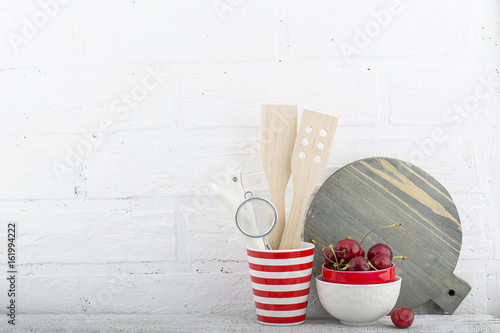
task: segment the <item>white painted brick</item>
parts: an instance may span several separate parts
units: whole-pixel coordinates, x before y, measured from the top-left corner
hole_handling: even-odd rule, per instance
[[[395,158],[410,162],[421,168],[439,181],[453,194],[460,192],[473,193],[483,193],[488,181],[488,162],[490,155],[488,151],[478,149],[486,142],[482,139],[473,139],[467,140],[447,134],[449,139],[440,143],[428,139],[426,134],[433,129],[421,129],[422,137],[415,139],[397,137],[391,138],[349,138],[340,136],[336,137],[326,174],[332,172],[344,165],[360,159],[379,156]]]
[[[23,0],[19,1],[8,1],[0,11],[0,29],[2,36],[0,43],[2,66],[9,67],[54,66],[69,65],[73,63],[72,30],[71,2],[44,10],[41,5],[45,4],[49,1],[34,1]]]
[[[390,89],[391,97],[391,123],[395,124],[416,125],[443,125],[458,126],[484,124],[492,121],[488,110],[492,107],[493,97],[500,83],[492,74],[492,70],[487,72],[476,69],[421,69],[393,70],[391,74],[391,85]]]
[[[488,185],[489,179],[488,162],[491,156],[489,151],[481,149],[487,140],[481,139],[476,140],[459,138],[450,136],[450,139],[442,144],[436,144],[434,150],[430,143],[425,146],[421,144],[416,144],[415,149],[425,153],[425,159],[423,163],[418,163],[417,165],[442,182],[451,194],[463,192],[478,194],[483,194]],[[423,147],[428,147],[427,152]],[[409,160],[413,156],[409,154]]]
[[[261,169],[260,154],[260,144],[256,138],[232,139],[213,139],[198,137],[193,133],[193,142],[188,140],[176,141],[171,140],[167,143],[151,142],[152,143],[103,144],[98,147],[89,155],[86,171],[88,196],[92,198],[102,198],[146,196],[161,196],[166,195],[185,196],[202,195],[207,185],[214,182],[218,183],[227,177],[226,170],[237,167],[247,171]]]
[[[376,157],[380,156],[385,157],[397,158],[407,161],[409,160],[404,154],[414,147],[414,142],[405,138],[392,138],[392,139],[373,137],[365,138],[361,137],[357,138],[342,136],[340,129],[334,141],[334,145],[329,162],[329,164],[333,169],[337,169],[352,162],[362,159],[372,157]],[[326,170],[331,170],[330,168]]]
[[[0,156],[2,156],[2,171],[0,174],[0,200],[46,199],[66,199],[75,197],[75,186],[69,181],[64,180],[60,181],[53,167],[54,162],[61,161],[64,163],[65,148],[64,143],[67,139],[66,137],[56,136],[41,136],[26,134],[13,137],[3,137],[3,143],[0,147]]]
[[[464,0],[456,1],[451,0],[443,1],[437,4],[429,0],[417,4],[411,1],[401,1],[401,13],[394,17],[394,25],[389,27],[388,31],[383,31],[380,38],[375,39],[371,55],[383,55],[426,56],[432,55],[445,56],[466,56],[484,54],[484,49],[482,39],[482,3],[473,3]],[[442,24],[442,17],[447,17],[447,25]],[[457,5],[462,9],[456,12]],[[428,10],[432,5],[432,11]]]
[[[90,218],[90,214],[86,212],[58,213],[52,211],[49,215],[45,212],[31,212],[22,214],[12,214],[10,220],[17,221],[18,230],[17,245],[19,252],[19,257],[18,264],[49,263],[56,263],[83,262],[87,260],[88,250],[88,228],[87,223]]]
[[[464,266],[456,266],[455,274],[462,279],[470,284],[472,288],[470,292],[461,304],[454,314],[458,315],[464,313],[484,313],[487,311],[486,290],[485,271],[478,267],[473,270],[469,268],[461,268]],[[472,262],[468,262],[469,266]]]
[[[88,249],[84,260],[91,262],[139,262],[172,261],[177,260],[177,247],[176,224],[173,211],[141,211],[137,209],[131,212],[101,212],[92,214],[88,223]]]
[[[486,278],[486,297],[488,310],[487,313],[498,313],[500,310],[500,295],[498,291],[500,288],[500,278],[499,280],[500,274],[497,272],[493,272],[491,273],[487,273]],[[492,267],[495,267],[495,261],[491,261]],[[492,269],[495,270],[495,268]]]
[[[177,179],[179,191],[188,190],[187,195],[197,195],[207,192],[205,186],[211,183],[219,183],[223,186],[228,176],[227,171],[237,168],[241,169],[246,174],[254,170],[261,170],[260,151],[260,142],[255,138],[235,139],[214,140],[206,139],[202,142],[186,142],[180,146],[185,148],[188,152],[186,157],[181,163],[183,172],[179,174]],[[205,166],[202,172],[199,167],[201,163]]]
[[[241,233],[237,228],[234,220],[226,215],[223,207],[217,202],[211,205],[219,210],[215,211],[201,208],[184,214],[188,230],[187,244],[188,244],[189,259],[192,261],[216,260],[237,261],[246,261],[246,247]]]
[[[90,277],[90,298],[93,302],[91,306],[93,311],[104,313],[152,313],[156,314],[175,313],[188,313],[201,315],[214,312],[222,314],[238,314],[255,311],[252,294],[250,281],[248,273],[233,274],[217,273],[208,274],[126,275],[95,275]]]
[[[102,132],[107,133],[122,129],[132,129],[162,126],[167,127],[172,126],[172,95],[170,90],[171,78],[166,74],[169,70],[157,65],[123,65],[119,66],[92,66],[83,68],[71,67],[57,67],[37,69],[10,69],[0,72],[1,101],[0,106],[6,114],[2,119],[6,133],[65,133],[74,134]],[[101,125],[104,120],[111,124],[105,128]],[[152,89],[144,89],[144,80],[147,86]],[[143,98],[142,92],[148,95]]]
[[[142,4],[132,2],[112,1],[105,6],[99,1],[93,1],[85,4],[83,20],[85,27],[85,49],[87,61],[91,63],[155,63],[197,61],[234,61],[267,60],[276,58],[276,11],[275,4],[261,3],[250,3],[226,13],[224,21],[219,18],[212,1],[199,1],[181,2],[164,2],[148,1]],[[258,24],[254,21],[258,16]]]
[[[19,254],[17,263],[21,265],[55,263],[59,264],[82,263],[137,262],[170,261],[176,260],[177,256],[176,251],[177,245],[174,215],[173,211],[143,211],[135,210],[131,212],[122,211],[110,212],[90,212],[84,211],[62,212],[37,212],[4,214],[6,221],[17,221],[17,243]],[[0,234],[5,239],[7,231],[2,230]],[[6,256],[1,256],[1,262],[6,263]],[[0,253],[6,253],[1,248]]]
[[[390,138],[381,138],[363,139],[336,137],[327,173],[347,164],[360,159],[379,156],[395,158],[410,162],[421,168],[442,183],[452,195],[463,192],[479,194],[483,193],[489,180],[488,162],[491,154],[486,150],[479,149],[485,144],[485,139],[464,139],[447,134],[449,139],[440,143],[431,140],[423,133],[421,138],[411,139],[398,137]],[[432,128],[420,130],[426,132],[432,132]]]
[[[19,321],[22,314],[36,313],[39,314],[71,313],[78,312],[79,300],[80,296],[78,290],[81,277],[73,274],[69,275],[60,275],[58,276],[50,275],[24,276],[18,273],[17,277],[16,296],[17,316],[16,320]],[[3,278],[0,281],[0,288],[5,291],[8,289],[7,280]],[[0,301],[5,305],[8,301],[7,292],[3,292],[0,297]]]
[[[299,72],[242,74],[200,75],[188,77],[183,81],[183,99],[184,123],[187,128],[214,127],[223,126],[251,126],[260,125],[260,104],[296,104],[301,107],[341,117],[340,124],[375,124],[379,117],[377,75],[374,71],[362,70],[356,71],[332,71],[308,73]]]
[[[175,180],[181,172],[181,167],[176,149],[172,144],[161,144],[156,144],[103,145],[89,156],[87,171],[88,197],[93,198],[123,198],[139,196],[154,196],[175,195],[179,190],[175,184]]]
[[[370,14],[371,11],[378,11],[383,9],[387,9],[387,2],[373,1],[369,3],[358,1],[342,2],[344,1],[315,1],[311,3],[305,3],[297,2],[289,6],[289,16],[290,52],[292,58],[310,58],[314,53],[314,57],[326,58],[331,57],[341,57],[347,62],[342,48],[344,44],[355,46],[356,29],[364,30],[367,23],[375,20]],[[370,50],[362,49],[360,54],[366,54]],[[391,25],[382,31],[386,34]],[[315,21],[314,25],[308,24],[309,20]],[[378,37],[381,38],[385,37],[385,34]]]
[[[491,212],[491,207],[489,207],[488,202],[484,200],[482,195],[476,196],[474,197],[479,197],[476,204],[471,203],[471,197],[470,193],[456,193],[453,200],[458,204],[457,208],[461,219],[464,234],[467,233],[473,233],[477,235],[485,233],[490,237],[495,234],[492,221],[494,218]]]
[[[343,49],[347,46],[358,49],[350,58],[373,56],[435,56],[475,55],[483,53],[481,34],[482,20],[482,10],[481,3],[473,3],[464,0],[458,1],[449,0],[436,3],[428,0],[417,3],[405,0],[396,1],[331,1],[295,2],[289,6],[290,53],[293,58],[328,57],[341,57],[347,62]],[[388,11],[389,8],[396,8],[388,18],[380,18],[380,11]],[[446,24],[443,24],[443,17],[446,17]]]
[[[495,240],[490,238],[487,232],[484,231],[480,232],[474,230],[470,230],[463,233],[462,248],[460,258],[464,260],[479,260],[483,259],[487,260],[494,257],[495,244]],[[466,225],[467,221],[463,221],[461,225]],[[474,222],[468,222],[469,224]]]

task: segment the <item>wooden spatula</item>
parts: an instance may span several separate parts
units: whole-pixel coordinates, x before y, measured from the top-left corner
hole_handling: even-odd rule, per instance
[[[291,173],[291,162],[292,154],[297,134],[297,105],[262,105],[261,110],[261,160],[264,171],[270,187],[270,199],[277,209],[278,215],[278,221],[276,226],[272,232],[268,235],[268,241],[273,249],[278,249],[286,222],[285,213],[285,192]]]
[[[290,213],[288,219],[280,244],[280,249],[296,249],[299,247],[300,239],[304,223],[305,212],[308,200],[324,173],[328,162],[338,121],[337,117],[331,116],[308,110],[304,110],[293,151],[291,168],[294,194]]]

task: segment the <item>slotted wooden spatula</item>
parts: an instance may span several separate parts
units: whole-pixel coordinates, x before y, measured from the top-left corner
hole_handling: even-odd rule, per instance
[[[304,223],[305,210],[310,196],[323,175],[325,171],[329,158],[338,121],[337,117],[331,116],[304,109],[292,156],[291,168],[294,194],[290,213],[288,219],[280,244],[280,249],[296,249],[299,247],[300,239]]]
[[[278,221],[274,229],[268,236],[268,241],[273,249],[278,249],[285,225],[285,195],[286,189],[291,173],[291,160],[297,133],[297,105],[262,105],[261,110],[261,160],[264,171],[270,187],[270,199],[277,209],[278,215]]]

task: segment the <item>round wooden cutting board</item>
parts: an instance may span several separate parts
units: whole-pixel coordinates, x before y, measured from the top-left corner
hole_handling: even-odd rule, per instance
[[[361,244],[366,253],[370,247],[377,243],[385,243],[391,247],[395,256],[400,255],[408,256],[409,260],[394,259],[396,266],[396,274],[402,278],[402,287],[400,296],[396,307],[415,308],[431,299],[449,314],[453,313],[472,288],[453,273],[459,257],[462,240],[462,231],[457,209],[447,190],[436,180],[418,167],[400,160],[387,158],[368,158],[350,164],[340,169],[328,178],[315,195],[306,215],[304,231],[304,240],[313,239],[323,244],[333,244],[349,236],[359,241],[371,230],[380,226],[402,223],[401,227],[385,228],[374,231]],[[313,272],[317,275],[321,274],[321,266],[324,262],[322,250],[317,245]]]

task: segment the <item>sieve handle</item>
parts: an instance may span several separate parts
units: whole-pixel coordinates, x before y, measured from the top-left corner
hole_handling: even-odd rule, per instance
[[[227,191],[221,188],[216,184],[212,184],[211,187],[212,192],[222,205],[231,221],[234,223],[234,219],[236,211],[240,204],[240,202],[235,198]],[[262,239],[253,238],[243,235],[246,246],[254,249],[265,250],[265,246]]]

